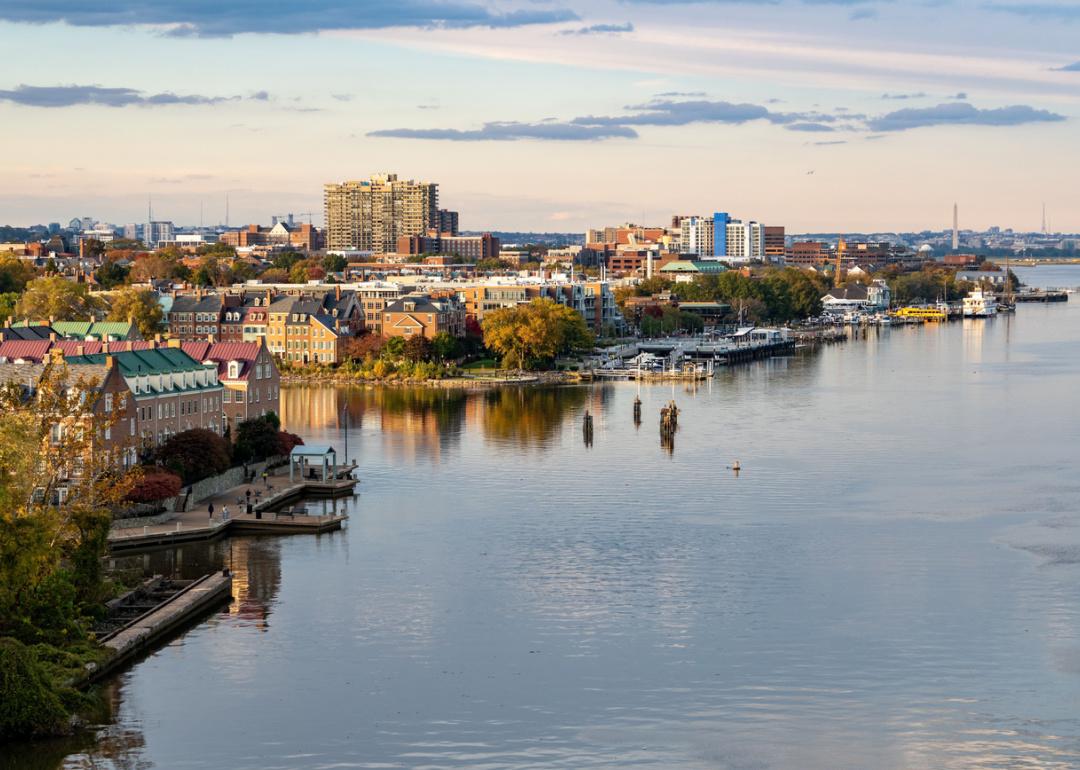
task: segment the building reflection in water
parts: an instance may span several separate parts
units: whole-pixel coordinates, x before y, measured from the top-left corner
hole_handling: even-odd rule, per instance
[[[577,423],[588,403],[598,430],[605,405],[603,393],[607,388],[564,387],[551,388],[517,387],[496,389],[476,395],[470,403],[469,413],[470,421],[478,416],[483,435],[490,440],[539,447],[546,445],[558,434],[565,421],[571,417]]]

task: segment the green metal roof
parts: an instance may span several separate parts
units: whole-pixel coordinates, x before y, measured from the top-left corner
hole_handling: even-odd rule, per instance
[[[115,359],[123,375],[127,376],[195,371],[211,368],[194,359],[178,348],[157,348],[153,349],[130,351],[120,351],[109,354]],[[90,364],[101,365],[105,363],[106,353],[64,357],[67,363],[74,366]]]
[[[83,321],[55,321],[51,325],[56,332],[65,337],[85,339],[90,336],[102,339],[113,337],[121,341],[126,341],[132,334],[133,326],[130,322],[122,321],[101,321],[97,322]]]
[[[721,273],[726,272],[729,268],[718,262],[706,261],[675,260],[663,266],[659,271],[663,273],[667,272],[672,273]]]

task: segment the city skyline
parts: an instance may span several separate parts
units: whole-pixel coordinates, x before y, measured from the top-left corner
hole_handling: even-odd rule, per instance
[[[121,1],[94,13],[58,1],[45,10],[21,1],[0,8],[0,30],[10,55],[0,87],[0,115],[17,152],[1,172],[3,224],[35,224],[87,214],[120,224],[144,219],[149,194],[158,217],[179,222],[221,222],[228,193],[231,224],[269,220],[272,214],[311,212],[321,222],[323,184],[386,172],[440,183],[440,205],[460,211],[463,230],[577,231],[606,222],[665,222],[674,212],[744,211],[794,232],[950,230],[952,204],[959,200],[961,230],[982,230],[992,225],[1039,232],[1044,200],[1053,231],[1080,231],[1080,192],[1070,181],[1080,157],[1074,138],[1080,91],[1080,10],[1055,2],[953,2],[914,8],[886,2],[672,2],[484,4],[414,0],[392,6],[360,4],[343,14],[341,6],[316,2],[297,10],[269,3],[256,13],[233,7],[194,11],[176,3],[128,6]],[[89,45],[110,55],[85,57]]]

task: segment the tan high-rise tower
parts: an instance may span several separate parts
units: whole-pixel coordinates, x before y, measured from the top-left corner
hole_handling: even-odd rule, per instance
[[[425,235],[437,222],[438,197],[437,184],[431,183],[399,180],[394,174],[372,176],[368,181],[349,181],[338,184],[326,184],[324,190],[326,245],[327,250],[353,250],[368,251],[378,254],[395,252],[398,237]]]

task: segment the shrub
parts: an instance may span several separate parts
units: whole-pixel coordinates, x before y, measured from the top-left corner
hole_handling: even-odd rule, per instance
[[[179,476],[162,468],[148,469],[128,494],[126,499],[131,502],[138,503],[151,503],[177,496],[180,492],[183,483]]]
[[[45,671],[31,650],[16,640],[9,638],[0,638],[0,732],[0,740],[55,734],[61,731],[67,719],[68,715],[56,693],[52,689]]]
[[[158,463],[180,475],[184,483],[192,483],[226,470],[230,464],[230,456],[229,447],[222,437],[207,429],[193,429],[172,435],[157,451],[156,458]]]
[[[295,434],[285,431],[279,431],[277,434],[277,454],[284,456],[289,455],[293,448],[304,444],[303,438]]]

